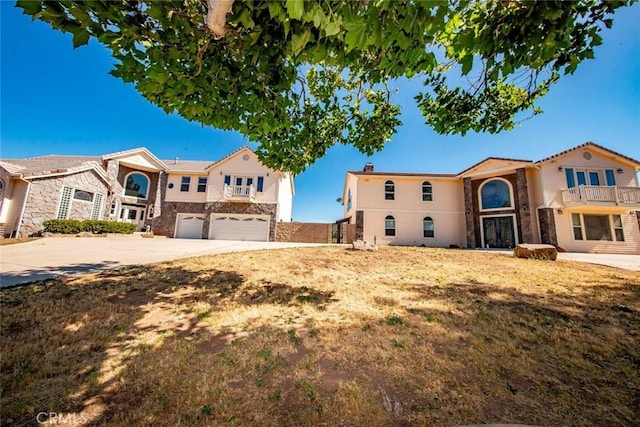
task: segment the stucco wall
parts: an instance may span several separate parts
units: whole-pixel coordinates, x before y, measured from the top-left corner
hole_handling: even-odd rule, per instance
[[[28,187],[28,183],[21,180],[11,180],[5,191],[5,197],[3,205],[4,220],[4,235],[9,236],[14,235],[14,233],[18,227],[18,220],[26,195]]]
[[[198,178],[202,177],[207,178],[207,189],[213,185],[217,185],[214,178],[204,173],[202,174],[178,173],[172,172],[168,172],[167,177],[166,201],[175,201],[201,203],[206,202],[207,196],[207,191],[203,192],[198,192]],[[182,177],[191,177],[189,191],[185,192],[181,191],[181,187]],[[170,183],[174,188],[169,188]]]

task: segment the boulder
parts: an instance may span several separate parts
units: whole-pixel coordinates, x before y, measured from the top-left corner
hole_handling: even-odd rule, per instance
[[[353,250],[370,251],[376,252],[378,249],[377,245],[366,241],[360,240],[354,240],[352,244]]]
[[[518,244],[514,250],[514,256],[518,258],[527,258],[543,260],[551,260],[555,261],[557,257],[558,252],[555,246],[546,244]]]

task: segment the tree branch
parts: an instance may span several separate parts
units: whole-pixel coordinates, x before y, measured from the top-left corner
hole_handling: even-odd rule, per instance
[[[207,0],[208,11],[206,19],[208,28],[213,32],[215,39],[223,39],[226,33],[226,15],[231,11],[234,0]]]

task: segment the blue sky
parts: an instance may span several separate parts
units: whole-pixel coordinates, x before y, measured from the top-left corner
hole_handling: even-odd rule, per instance
[[[82,48],[72,49],[71,36],[63,34],[38,21],[33,22],[10,2],[0,1],[0,128],[0,156],[4,158],[29,157],[47,154],[79,154],[96,155],[143,146],[162,159],[216,160],[248,142],[239,133],[220,131],[189,122],[175,115],[169,116],[142,98],[131,85],[127,85],[107,74],[113,63],[107,51],[94,40]],[[638,159],[640,152],[640,4],[618,11],[614,18],[614,27],[603,34],[604,44],[596,49],[596,59],[583,63],[574,75],[564,77],[538,105],[546,112],[525,122],[515,130],[497,135],[468,133],[465,137],[438,135],[426,126],[412,98],[420,87],[419,82],[400,84],[398,100],[403,108],[403,125],[383,151],[368,157],[347,146],[336,146],[326,156],[295,179],[296,191],[292,218],[297,221],[334,221],[342,217],[342,207],[335,201],[341,194],[346,170],[360,170],[366,161],[374,162],[376,171],[432,172],[456,173],[489,156],[536,160],[585,142],[592,141]]]

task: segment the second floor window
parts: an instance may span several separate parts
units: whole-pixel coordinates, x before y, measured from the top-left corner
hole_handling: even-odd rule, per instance
[[[431,183],[427,181],[426,181],[422,183],[422,200],[425,201],[433,201],[433,188]]]
[[[190,188],[190,184],[191,178],[187,176],[183,176],[181,179],[181,187],[180,191],[183,192],[188,192]]]
[[[206,192],[207,178],[205,177],[199,177],[198,179],[198,183],[197,192]]]
[[[124,193],[125,196],[127,196],[145,199],[147,198],[149,185],[149,178],[145,175],[138,172],[134,172],[129,174],[126,178]]]
[[[604,185],[609,186],[616,186],[614,171],[613,169],[596,170],[565,168],[565,174],[567,186],[569,188],[581,185],[598,186]]]
[[[385,200],[395,200],[395,186],[394,182],[389,180],[385,182],[384,191]]]

